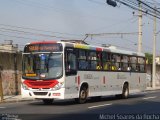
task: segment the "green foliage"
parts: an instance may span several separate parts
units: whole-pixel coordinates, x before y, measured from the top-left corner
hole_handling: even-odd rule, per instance
[[[152,64],[153,60],[153,55],[149,53],[145,53],[146,61],[147,64]]]

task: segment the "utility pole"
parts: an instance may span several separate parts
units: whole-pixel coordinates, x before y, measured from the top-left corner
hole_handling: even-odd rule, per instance
[[[17,57],[18,53],[16,53],[18,52],[14,53],[14,70],[15,74],[14,72],[15,76],[15,95],[18,95],[18,80],[17,67]]]
[[[139,29],[138,32],[139,32],[138,39],[138,52],[142,52],[142,6],[140,2],[139,3],[139,13],[138,18],[139,16],[138,29]]]
[[[156,8],[155,6],[155,10],[154,23],[154,27],[153,34],[154,32],[153,43],[153,58],[152,71],[152,88],[155,88],[155,82],[156,68],[156,64],[155,60],[156,52],[156,38],[157,34],[156,29]]]

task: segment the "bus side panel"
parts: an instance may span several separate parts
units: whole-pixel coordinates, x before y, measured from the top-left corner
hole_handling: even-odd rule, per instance
[[[65,79],[65,97],[66,99],[73,98],[77,98],[78,96],[79,90],[78,85],[77,81],[78,83],[78,76],[77,75],[74,75],[70,76],[66,76]]]
[[[143,91],[146,89],[146,74],[144,73],[131,73],[130,86],[129,84],[130,92],[131,93],[133,93]]]
[[[124,82],[124,80],[117,80],[117,73],[115,72],[99,71],[80,71],[79,74],[81,79],[81,83],[88,83],[89,87],[89,97],[96,96],[102,96],[109,95],[120,94],[122,91],[122,85]]]
[[[122,94],[123,86],[125,82],[128,82],[129,84],[129,92],[132,93],[143,91],[146,89],[146,85],[145,80],[146,80],[145,75],[145,73],[128,72],[124,72],[102,71],[78,71],[77,76],[67,76],[65,82],[65,98],[76,98],[79,96],[79,92],[80,88],[83,83],[87,83],[89,87],[89,92],[88,97],[97,96],[104,96],[109,95]]]

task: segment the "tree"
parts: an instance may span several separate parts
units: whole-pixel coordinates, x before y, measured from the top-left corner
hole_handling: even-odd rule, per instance
[[[153,55],[149,53],[145,53],[146,61],[147,64],[152,64],[153,60]]]

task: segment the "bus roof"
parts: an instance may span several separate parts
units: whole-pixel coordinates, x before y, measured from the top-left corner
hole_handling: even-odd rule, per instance
[[[114,53],[121,54],[123,54],[135,56],[140,56],[145,57],[145,54],[143,53],[132,51],[124,50],[116,48],[118,47],[112,46],[105,47],[90,45],[78,43],[63,42],[60,42],[66,44],[66,46],[75,48],[86,49],[90,50],[103,51]]]
[[[120,54],[136,56],[140,56],[145,57],[145,54],[143,53],[131,51],[126,50],[118,49],[114,46],[108,46],[104,47],[92,45],[85,44],[78,42],[79,43],[71,42],[65,42],[65,40],[61,41],[40,41],[28,43],[27,45],[30,44],[44,44],[57,43],[61,43],[67,47],[71,47],[76,48],[89,50],[104,51],[114,53]]]

